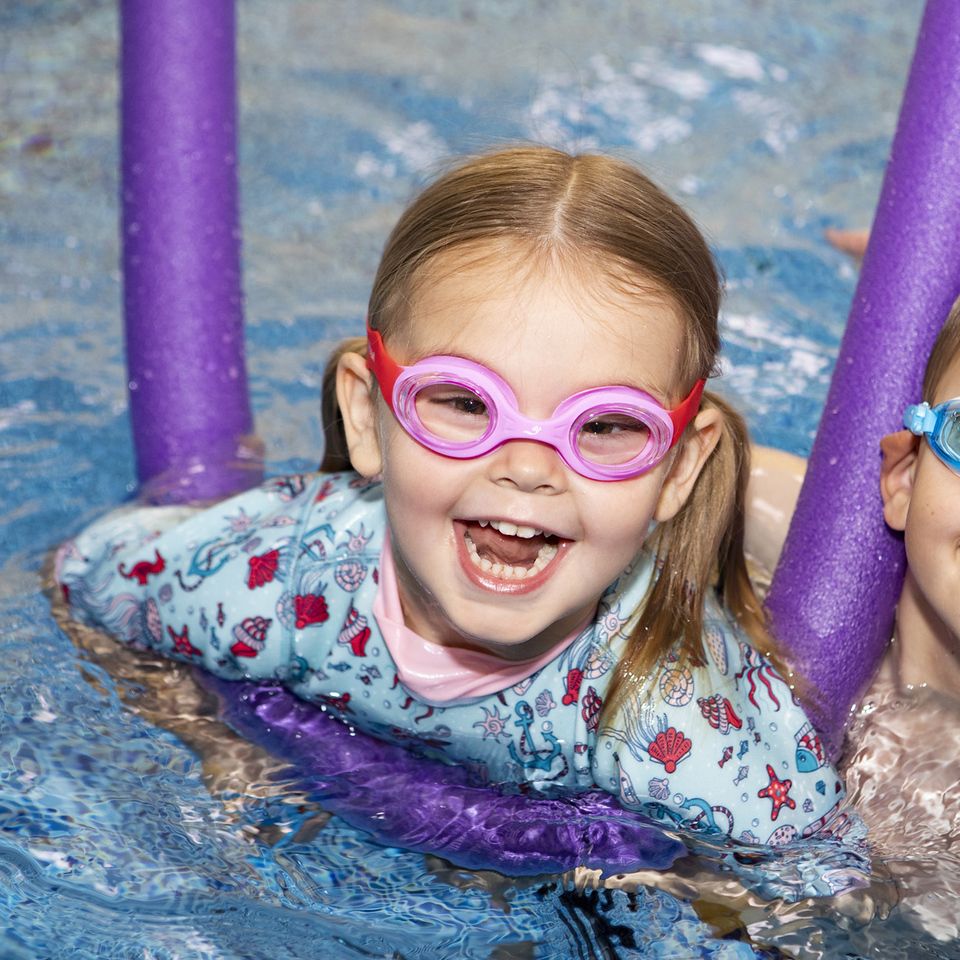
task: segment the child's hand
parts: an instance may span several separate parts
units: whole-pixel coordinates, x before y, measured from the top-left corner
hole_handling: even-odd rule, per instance
[[[842,252],[846,253],[859,262],[864,258],[869,239],[869,230],[849,230],[829,228],[824,231],[825,237],[832,246]]]

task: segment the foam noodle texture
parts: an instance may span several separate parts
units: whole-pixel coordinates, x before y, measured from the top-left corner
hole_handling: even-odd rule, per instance
[[[924,14],[868,248],[799,502],[767,601],[776,634],[809,683],[816,702],[810,712],[835,757],[838,753],[848,712],[868,684],[892,634],[893,615],[906,567],[902,539],[884,525],[879,488],[881,435],[900,429],[903,406],[919,400],[923,369],[933,341],[960,289],[960,258],[956,252],[960,228],[960,4],[955,0],[929,0]]]
[[[554,874],[582,865],[613,873],[642,869],[665,869],[686,852],[684,845],[638,814],[621,808],[612,796],[596,791],[555,799],[502,794],[493,788],[468,786],[466,769],[418,758],[403,747],[376,740],[295,697],[280,686],[227,681],[197,671],[198,682],[219,696],[224,720],[244,736],[298,767],[304,774],[300,784],[317,796],[324,808],[386,844],[445,857],[463,868],[496,870],[511,876]]]
[[[258,473],[235,466],[240,438],[252,430],[244,361],[237,176],[234,15],[233,0],[123,0],[121,7],[123,272],[130,405],[139,477],[148,490],[173,484],[165,499],[182,500],[219,496],[257,483]]]

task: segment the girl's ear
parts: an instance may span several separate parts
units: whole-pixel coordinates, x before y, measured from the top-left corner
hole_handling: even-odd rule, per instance
[[[904,531],[912,494],[920,439],[908,430],[902,430],[883,437],[880,443],[882,455],[880,486],[885,521],[893,530]]]
[[[688,429],[662,486],[653,519],[662,522],[668,520],[677,514],[688,498],[703,467],[719,441],[723,427],[722,412],[712,406],[699,412]]]
[[[365,356],[354,352],[345,352],[338,360],[336,375],[337,400],[342,418],[350,461],[357,473],[368,478],[375,476],[381,472],[382,460],[375,399],[372,392],[372,373],[367,369]]]

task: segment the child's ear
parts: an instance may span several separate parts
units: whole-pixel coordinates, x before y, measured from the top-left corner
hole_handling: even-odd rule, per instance
[[[336,374],[337,399],[343,422],[350,460],[354,469],[364,477],[373,477],[381,472],[382,464],[375,399],[372,392],[372,375],[366,365],[366,358],[358,353],[346,352],[339,358]]]
[[[724,426],[721,410],[711,407],[699,412],[688,429],[661,489],[654,517],[659,522],[671,519],[683,506],[690,494],[703,467],[719,441]]]
[[[912,494],[919,443],[919,438],[906,429],[882,437],[880,444],[882,455],[880,490],[884,506],[884,519],[893,530],[904,531]]]

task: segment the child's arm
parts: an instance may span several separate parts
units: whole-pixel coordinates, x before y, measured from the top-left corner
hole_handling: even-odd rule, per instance
[[[755,565],[763,579],[770,580],[779,560],[806,471],[806,461],[798,456],[772,447],[752,446],[751,451],[751,468],[745,514],[745,551],[749,560]]]
[[[151,649],[170,657],[199,665],[223,677],[261,679],[274,676],[288,661],[289,636],[280,602],[284,579],[292,560],[292,545],[304,502],[309,503],[309,486],[295,493],[272,482],[206,509],[141,507],[122,508],[96,522],[59,550],[55,574],[74,616],[132,646]]]

